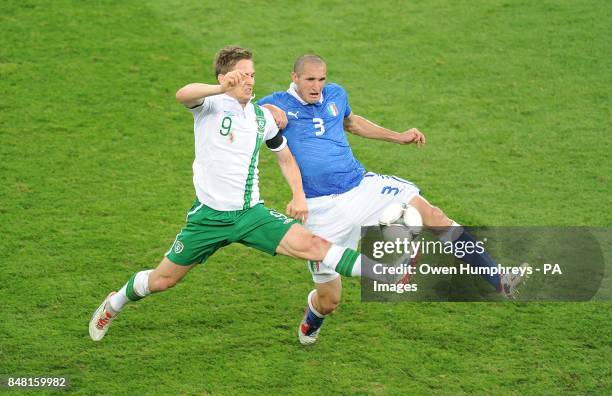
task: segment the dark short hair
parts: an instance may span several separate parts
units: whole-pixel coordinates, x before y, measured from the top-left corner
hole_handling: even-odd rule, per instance
[[[305,64],[309,62],[316,63],[320,63],[325,64],[325,62],[321,56],[314,54],[306,54],[297,58],[294,64],[293,71],[297,74],[299,75],[303,70]]]
[[[239,46],[225,46],[216,53],[214,63],[215,76],[217,77],[221,74],[225,74],[229,72],[240,60],[247,59],[253,59],[253,53],[248,49],[243,48]]]

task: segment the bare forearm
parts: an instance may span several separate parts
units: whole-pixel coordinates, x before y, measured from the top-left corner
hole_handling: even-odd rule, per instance
[[[277,160],[282,173],[292,192],[294,198],[304,199],[304,193],[302,184],[301,173],[294,157],[288,147],[285,147],[281,150],[276,152]]]
[[[293,197],[303,197],[304,195],[300,170],[293,156],[291,155],[289,156],[284,156],[278,159],[282,174],[289,186],[292,192]]]
[[[377,125],[360,116],[351,113],[349,117],[344,120],[344,126],[345,130],[356,135],[367,138],[386,141],[399,144],[416,144],[417,148],[422,147],[426,142],[424,134],[414,127],[406,131],[400,132],[396,132]]]
[[[290,187],[293,195],[292,199],[288,204],[286,210],[288,215],[304,223],[308,220],[308,207],[303,190],[300,170],[294,158],[289,149],[286,147],[277,153],[278,162],[283,175]]]
[[[380,126],[358,115],[351,115],[351,121],[345,125],[346,130],[349,132],[359,136],[371,139],[382,140],[395,143],[400,143],[400,134],[396,132]]]
[[[177,101],[188,107],[201,103],[204,98],[210,96],[220,94],[224,92],[221,85],[212,85],[200,83],[191,83],[181,88],[177,91],[176,96]]]

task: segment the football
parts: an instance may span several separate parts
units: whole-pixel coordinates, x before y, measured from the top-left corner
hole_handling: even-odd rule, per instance
[[[394,265],[399,264],[410,264],[410,266],[415,267],[419,258],[419,252],[413,252],[413,248],[412,243],[422,231],[423,224],[421,215],[416,208],[408,204],[394,203],[385,208],[379,216],[379,224],[381,235],[384,241],[396,242],[396,254],[392,256]],[[412,275],[407,274],[401,281],[409,284]]]
[[[406,203],[402,204],[398,203],[394,203],[385,208],[382,212],[379,218],[379,223],[386,234],[390,232],[392,234],[398,233],[405,237],[406,231],[409,233],[412,239],[422,232],[423,224],[422,217],[416,208]]]

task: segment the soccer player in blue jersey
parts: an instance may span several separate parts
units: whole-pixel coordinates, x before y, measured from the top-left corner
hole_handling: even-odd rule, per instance
[[[309,211],[309,216],[305,225],[314,233],[323,237],[334,243],[356,249],[359,240],[361,227],[377,225],[381,212],[392,203],[408,203],[416,208],[422,216],[424,225],[433,231],[443,241],[474,241],[473,237],[438,208],[432,205],[421,195],[417,185],[397,177],[367,172],[353,154],[344,131],[363,137],[400,144],[414,144],[419,148],[427,143],[424,134],[415,128],[398,133],[375,124],[351,111],[346,92],[340,85],[326,82],[326,65],[323,59],[316,55],[304,55],[297,59],[291,76],[292,82],[287,91],[274,93],[261,99],[258,103],[272,111],[299,166]],[[339,275],[354,276],[343,268],[308,262],[317,288],[309,293],[307,310],[299,328],[300,343],[311,344],[316,341],[325,316],[335,310],[341,298],[341,281]],[[488,281],[506,296],[512,296],[521,279],[515,276],[501,277],[488,277]],[[493,267],[497,265],[487,253],[465,255],[462,260],[477,266]]]

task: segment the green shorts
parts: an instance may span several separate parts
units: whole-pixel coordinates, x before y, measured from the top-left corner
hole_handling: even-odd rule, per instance
[[[272,255],[276,255],[276,248],[291,226],[297,221],[273,210],[268,209],[262,204],[258,204],[248,209],[233,211],[218,211],[200,203],[197,198],[187,215],[187,223],[177,236],[166,256],[172,262],[181,265],[187,265],[204,262],[217,250],[234,242],[238,242],[257,249]]]

